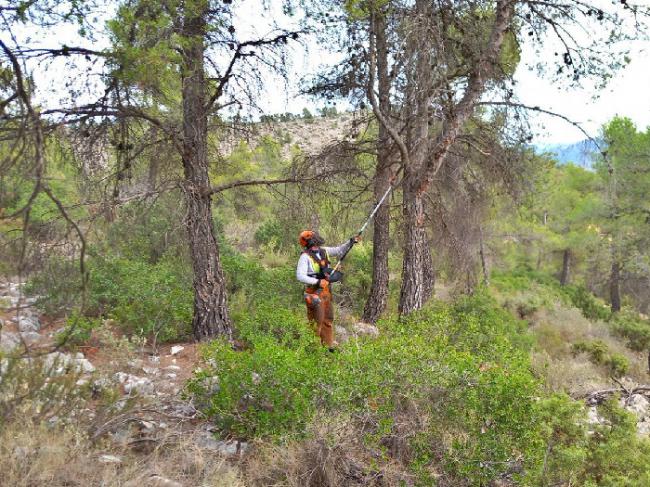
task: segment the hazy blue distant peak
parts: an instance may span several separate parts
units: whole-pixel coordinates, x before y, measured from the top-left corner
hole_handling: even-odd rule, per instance
[[[555,156],[555,157],[560,164],[572,163],[578,166],[590,169],[592,168],[599,155],[599,149],[592,140],[586,139],[578,142],[567,144],[562,144],[540,145],[536,146],[536,152],[541,154],[544,153],[549,153]]]

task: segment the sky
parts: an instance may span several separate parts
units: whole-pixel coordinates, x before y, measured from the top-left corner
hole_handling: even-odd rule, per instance
[[[571,88],[551,81],[528,67],[535,65],[539,55],[527,46],[523,46],[520,64],[515,75],[516,82],[515,94],[521,103],[561,114],[578,123],[593,137],[598,136],[601,126],[617,115],[629,117],[643,130],[650,125],[650,41],[638,40],[617,45],[619,49],[630,49],[631,63],[617,72],[604,89],[598,90],[593,87]],[[562,119],[547,115],[530,113],[531,128],[534,136],[533,144],[541,145],[568,144],[584,140],[586,136],[579,129]],[[270,113],[299,113],[306,107],[313,111],[323,103],[299,96],[297,83],[286,85],[282,82],[270,80],[269,96],[265,96],[260,104],[261,108]],[[237,23],[249,25],[243,34],[253,36],[267,33],[274,25],[267,19],[274,18],[280,27],[295,28],[298,20],[284,16],[278,2],[271,2],[271,15],[250,17],[257,0],[245,0],[238,3],[238,8],[235,13]],[[313,73],[330,63],[336,62],[338,55],[318,47],[316,42],[307,42],[307,52],[301,47],[292,49],[289,58],[293,73],[299,77]],[[550,42],[542,48],[542,55],[549,59],[559,47]],[[617,8],[617,1],[595,0],[601,3],[603,8]],[[338,102],[338,109],[345,109],[348,105],[344,102]],[[638,0],[634,3],[649,5],[650,0]]]
[[[527,67],[535,64],[538,54],[524,45],[520,64],[515,75],[516,82],[515,95],[522,103],[559,113],[580,124],[592,136],[597,136],[602,125],[616,115],[626,116],[632,119],[641,130],[650,126],[650,41],[638,40],[621,46],[630,49],[631,63],[617,73],[604,90],[598,91],[592,88],[569,88],[552,82]],[[260,96],[259,106],[266,113],[301,113],[304,107],[314,111],[324,103],[298,95],[298,80],[313,73],[337,60],[338,54],[318,46],[315,41],[307,40],[302,44],[294,44],[288,51],[289,70],[290,78],[296,80],[287,84],[282,80],[269,78],[266,89]],[[237,34],[240,40],[267,35],[275,28],[299,29],[299,16],[289,17],[283,14],[280,0],[267,1],[270,10],[262,15],[259,8],[259,0],[239,0],[235,5],[233,24],[238,26]],[[533,143],[537,145],[567,144],[586,139],[584,134],[567,122],[551,116],[530,114],[534,137]],[[65,91],[56,87],[62,84],[59,69],[51,65],[40,69],[41,86],[47,87],[43,97],[52,97]],[[75,28],[57,29],[55,41],[75,46]],[[557,47],[550,44],[543,47],[550,55]],[[52,45],[52,40],[45,32],[43,42]],[[348,106],[346,102],[339,102],[338,109],[344,109]],[[650,0],[643,0],[643,3],[650,4]]]

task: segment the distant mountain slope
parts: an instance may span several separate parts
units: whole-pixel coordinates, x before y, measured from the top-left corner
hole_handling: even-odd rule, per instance
[[[557,159],[560,164],[566,164],[571,163],[588,169],[592,168],[597,159],[599,154],[599,149],[592,140],[586,139],[584,140],[570,144],[555,144],[551,145],[537,146],[536,151],[539,153],[550,153]]]

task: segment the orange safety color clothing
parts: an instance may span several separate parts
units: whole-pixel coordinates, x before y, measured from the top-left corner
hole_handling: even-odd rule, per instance
[[[307,308],[307,316],[308,320],[313,327],[320,338],[322,344],[330,348],[334,346],[334,331],[333,324],[334,316],[332,302],[332,296],[328,285],[323,288],[309,287],[305,288],[305,300]]]

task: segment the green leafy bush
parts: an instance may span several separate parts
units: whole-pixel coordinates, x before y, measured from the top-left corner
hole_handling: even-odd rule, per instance
[[[565,288],[565,290],[573,305],[581,310],[584,317],[591,320],[607,320],[610,315],[609,307],[604,306],[602,301],[597,298],[583,286],[569,286]]]
[[[286,237],[286,229],[277,219],[272,219],[264,222],[257,230],[254,236],[255,242],[261,245],[270,245],[273,247],[277,246],[284,242]]]
[[[190,278],[184,267],[172,259],[162,260],[155,264],[123,258],[96,258],[91,262],[90,303],[96,314],[112,318],[128,333],[154,338],[159,341],[176,340],[190,335],[191,329],[193,302],[192,286]]]
[[[644,351],[650,349],[650,321],[641,319],[637,313],[631,310],[625,310],[614,315],[610,323],[614,332],[619,336],[627,340],[627,346],[633,350],[638,351]]]
[[[591,361],[596,364],[605,366],[614,377],[620,377],[628,371],[629,367],[629,362],[626,356],[616,353],[609,353],[607,344],[601,340],[595,340],[591,341],[581,341],[577,342],[572,345],[573,354],[586,353]]]
[[[396,418],[406,404],[413,404],[420,415],[432,419],[426,428],[413,430],[409,446],[414,470],[425,480],[428,463],[441,461],[432,456],[430,445],[452,436],[457,439],[448,444],[443,456],[448,473],[458,478],[474,478],[476,483],[493,478],[508,469],[508,458],[533,446],[537,426],[529,420],[533,412],[537,383],[530,370],[527,354],[528,342],[519,338],[522,324],[484,295],[462,300],[457,306],[437,304],[402,321],[390,320],[380,323],[382,332],[379,338],[350,344],[333,355],[322,347],[300,314],[259,306],[253,315],[237,323],[248,345],[243,351],[233,351],[229,344],[218,340],[205,347],[203,352],[208,364],[189,384],[188,389],[224,433],[241,437],[284,438],[301,436],[317,411],[362,417],[373,426],[367,429],[367,441],[378,448],[401,427]]]
[[[91,337],[92,332],[100,327],[102,323],[101,319],[83,316],[81,316],[76,312],[66,319],[65,327],[61,332],[57,334],[57,341],[62,345],[80,345],[86,343]]]

